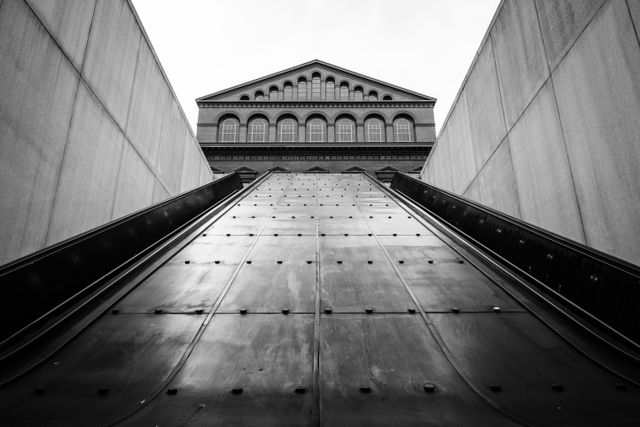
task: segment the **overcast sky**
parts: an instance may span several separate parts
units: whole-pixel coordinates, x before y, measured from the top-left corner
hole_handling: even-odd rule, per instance
[[[194,131],[197,123],[197,108],[194,99],[314,59],[319,59],[359,73],[437,98],[435,110],[436,127],[438,131],[444,120],[498,5],[499,0],[179,0],[132,0]]]

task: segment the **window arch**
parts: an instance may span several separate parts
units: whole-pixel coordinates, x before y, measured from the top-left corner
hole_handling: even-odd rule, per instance
[[[335,80],[331,77],[330,77],[326,79],[325,88],[325,98],[328,100],[334,100],[335,98]]]
[[[298,80],[298,100],[306,100],[307,98],[307,83],[306,78],[302,77],[301,76]]]
[[[254,96],[254,100],[259,101],[263,101],[264,99],[264,93],[261,91],[257,91]]]
[[[356,127],[355,122],[352,118],[348,117],[342,117],[337,120],[335,126],[335,130],[336,142],[356,142]]]
[[[268,142],[268,136],[269,126],[268,122],[263,116],[258,116],[251,119],[248,124],[248,133],[247,142]]]
[[[315,100],[319,100],[321,97],[321,77],[320,73],[317,73],[317,72],[312,74],[312,99]]]
[[[240,100],[245,101],[251,100],[250,99],[248,95],[243,95],[240,98]]]
[[[349,84],[346,82],[344,82],[340,84],[340,100],[349,100]]]
[[[278,87],[276,86],[271,86],[269,89],[269,100],[272,101],[277,101],[278,99]]]
[[[219,131],[218,136],[218,142],[239,142],[239,121],[234,117],[226,117],[220,121],[218,127]]]
[[[364,96],[363,95],[363,88],[360,86],[356,86],[354,89],[354,97],[355,101],[363,101]]]
[[[389,101],[393,100],[392,96],[390,95],[384,95],[383,98],[384,101]]]
[[[293,98],[293,86],[291,82],[288,81],[284,83],[284,100],[292,100]]]
[[[394,136],[395,142],[413,142],[414,140],[413,133],[414,135],[414,130],[413,121],[409,118],[405,116],[400,116],[395,119],[393,123],[394,131]]]
[[[368,97],[369,97],[369,101],[377,101],[378,99],[378,93],[375,91],[370,91]]]
[[[327,142],[327,124],[325,119],[319,116],[313,116],[307,120],[306,125],[306,136],[307,142]]]
[[[373,116],[366,119],[364,124],[365,138],[365,142],[385,142],[385,124],[383,120],[378,117]]]
[[[279,119],[277,126],[277,142],[298,142],[298,123],[293,117],[287,116]]]

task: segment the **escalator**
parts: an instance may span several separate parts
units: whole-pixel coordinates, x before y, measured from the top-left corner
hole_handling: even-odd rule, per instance
[[[470,234],[460,218],[448,219],[437,206],[427,207],[416,193],[432,195],[409,177],[398,177],[389,189],[365,174],[271,174],[261,177],[243,190],[227,176],[225,191],[197,205],[193,218],[172,222],[167,232],[92,279],[92,289],[72,289],[54,304],[36,300],[39,312],[29,313],[29,301],[12,301],[11,315],[26,318],[4,333],[1,351],[0,424],[70,426],[107,425],[474,425],[640,425],[640,373],[633,327],[618,326],[615,317],[601,325],[586,314],[592,308],[555,289],[493,245],[494,241]],[[29,277],[43,257],[16,263],[0,271],[0,281],[5,290],[12,286],[11,277]],[[637,279],[633,266],[618,266],[612,261],[607,265]],[[184,206],[157,218],[169,218],[192,208]],[[459,201],[454,209],[472,214],[472,208]],[[66,280],[62,270],[51,285],[54,289]],[[56,252],[72,251],[77,242],[71,242]],[[134,235],[139,228],[130,226],[123,236]],[[490,223],[509,234],[509,227]],[[106,248],[103,238],[95,247]],[[514,235],[520,243],[524,234]]]

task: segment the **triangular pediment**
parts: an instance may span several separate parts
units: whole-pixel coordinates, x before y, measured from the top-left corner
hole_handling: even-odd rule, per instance
[[[342,173],[364,173],[368,171],[366,169],[359,166],[354,165],[342,171]]]
[[[235,172],[244,172],[257,173],[257,171],[256,170],[245,165],[244,165],[232,170]]]
[[[303,173],[329,173],[330,171],[324,168],[318,166],[314,166],[304,170]]]
[[[413,91],[318,60],[315,60],[278,72],[217,92],[198,98],[196,102],[236,102],[240,101],[263,102],[278,101],[305,102],[324,101],[347,102],[396,101],[422,101],[435,102],[436,99]],[[312,86],[314,76],[319,76],[319,90],[313,91]],[[343,84],[348,85],[348,97],[344,96],[340,89]]]
[[[398,172],[399,170],[399,169],[393,166],[389,165],[386,166],[376,170],[376,172]]]
[[[275,173],[291,173],[291,170],[285,168],[280,166],[275,166],[273,167],[268,169],[268,171]]]

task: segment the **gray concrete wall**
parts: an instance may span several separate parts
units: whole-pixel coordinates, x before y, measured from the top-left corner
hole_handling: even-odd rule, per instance
[[[0,0],[0,176],[0,264],[7,262],[80,233],[209,181],[212,174],[131,3],[127,0]]]
[[[424,181],[469,198],[546,229],[640,265],[640,75],[640,0],[506,0],[501,3],[445,122],[421,176]]]

